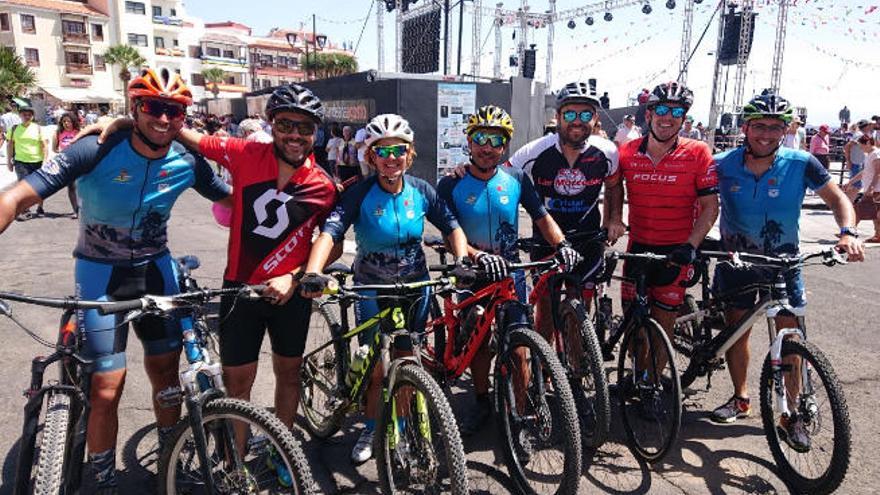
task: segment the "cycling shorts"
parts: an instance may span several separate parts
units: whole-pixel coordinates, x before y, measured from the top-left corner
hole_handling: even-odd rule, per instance
[[[285,305],[274,305],[265,300],[249,300],[230,295],[221,298],[220,311],[220,355],[223,366],[239,366],[257,362],[265,333],[268,330],[273,353],[283,357],[301,357],[304,352],[309,328],[312,309],[312,300],[304,298],[297,291]],[[225,280],[222,287],[226,288],[242,287],[243,283]]]
[[[686,288],[681,285],[693,275],[693,265],[680,266],[670,265],[664,262],[644,262],[640,260],[625,260],[623,268],[624,277],[631,279],[644,267],[646,274],[649,301],[655,306],[666,311],[676,311],[684,300]],[[648,252],[663,255],[671,253],[678,245],[658,246],[653,246],[630,241],[627,252],[636,254]],[[621,283],[621,299],[625,302],[633,301],[636,297],[635,281],[626,280]]]
[[[177,262],[167,253],[157,258],[132,266],[119,266],[76,258],[75,265],[76,295],[80,298],[88,300],[126,300],[138,298],[147,294],[160,295],[171,295],[179,293]],[[95,372],[106,372],[126,368],[125,352],[128,334],[128,325],[118,326],[125,315],[99,315],[96,309],[77,312],[78,322],[85,334],[82,352],[84,356],[95,361]],[[142,342],[147,356],[158,355],[178,351],[181,346],[181,322],[179,317],[167,317],[146,315],[133,323],[135,333]]]
[[[735,268],[727,263],[717,263],[713,280],[713,291],[717,294],[723,294],[750,284],[766,282],[773,276],[772,272],[766,268],[757,267],[743,268]],[[789,303],[793,307],[798,308],[806,306],[805,286],[803,276],[800,269],[787,272],[784,276]],[[738,309],[752,309],[755,305],[758,295],[766,291],[755,289],[725,300],[731,306]]]
[[[379,313],[382,309],[399,304],[406,312],[406,323],[411,335],[421,340],[424,336],[431,297],[431,289],[427,287],[422,290],[420,295],[407,300],[389,300],[369,299],[377,295],[376,291],[359,291],[359,294],[368,298],[357,301],[355,307],[356,325],[360,325]],[[378,323],[357,334],[359,346],[370,345],[379,329],[379,325],[393,326],[391,316],[389,315]],[[395,339],[394,348],[398,350],[407,351],[412,350],[412,339],[408,336]]]

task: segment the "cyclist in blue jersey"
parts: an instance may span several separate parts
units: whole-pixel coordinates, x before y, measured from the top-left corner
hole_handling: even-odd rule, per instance
[[[384,114],[373,118],[366,128],[366,160],[376,170],[376,174],[356,184],[345,192],[325,223],[313,245],[301,284],[303,297],[319,297],[328,280],[320,272],[329,258],[334,244],[341,243],[348,228],[354,226],[357,245],[357,252],[353,268],[355,284],[382,284],[427,280],[429,275],[422,246],[424,223],[426,219],[439,229],[449,242],[458,262],[467,256],[467,240],[457,221],[446,205],[427,182],[405,174],[415,159],[413,133],[408,122],[398,115]],[[366,426],[353,449],[351,458],[356,465],[372,458],[373,435],[377,418],[383,371],[380,364],[374,368],[366,395]],[[377,300],[360,300],[355,309],[357,324],[361,323],[379,312]],[[427,291],[409,324],[414,331],[424,330],[428,308]],[[359,334],[360,344],[367,344],[375,333],[363,332]]]
[[[74,252],[77,296],[86,299],[130,299],[146,294],[173,294],[179,291],[176,265],[167,248],[167,225],[171,209],[180,194],[191,187],[210,200],[229,203],[230,188],[217,177],[203,158],[188,151],[174,140],[183,124],[187,106],[192,103],[192,94],[178,74],[164,70],[157,72],[149,68],[130,82],[128,91],[131,98],[135,125],[131,131],[117,133],[100,146],[95,136],[86,137],[71,145],[9,191],[0,196],[0,231],[5,230],[18,213],[76,181],[81,204],[79,238]],[[118,426],[117,409],[125,381],[127,326],[108,332],[119,324],[119,317],[100,316],[92,309],[79,314],[78,321],[85,333],[83,355],[94,360],[87,441],[90,461],[99,492],[114,493],[116,484],[115,447]],[[171,431],[180,414],[178,372],[182,321],[145,316],[134,327],[145,348],[144,365],[152,386],[154,408],[161,441]]]
[[[792,120],[793,110],[787,100],[775,94],[755,96],[743,109],[745,143],[739,147],[716,156],[721,208],[720,230],[724,249],[775,256],[797,254],[799,250],[799,221],[803,199],[807,188],[815,191],[831,209],[840,228],[840,238],[836,247],[847,254],[850,261],[863,261],[864,251],[855,229],[856,217],[852,205],[818,160],[806,151],[780,147],[788,123]],[[714,422],[729,423],[750,415],[751,410],[747,387],[750,332],[746,332],[726,353],[728,368],[734,387],[734,394],[727,402],[713,411],[711,418]],[[725,293],[761,280],[761,270],[735,270],[725,264],[718,264],[714,280],[717,290]],[[794,450],[803,451],[810,449],[810,436],[801,420],[792,418],[779,426],[783,438]],[[804,282],[800,271],[790,272],[786,282],[790,304],[796,309],[806,305]],[[751,292],[733,303],[726,316],[729,325],[739,321],[755,304],[756,292]],[[776,322],[777,328],[797,328],[796,318],[779,316]]]
[[[531,180],[521,169],[499,165],[515,129],[509,113],[498,107],[490,105],[482,107],[469,118],[465,131],[467,135],[470,162],[463,177],[445,176],[438,185],[438,194],[454,212],[469,241],[468,251],[473,260],[485,271],[491,281],[502,280],[507,274],[507,262],[520,262],[517,247],[519,206],[523,206],[532,219],[536,229],[549,244],[558,248],[556,254],[562,264],[569,268],[580,262],[580,255],[567,243],[561,230],[545,208]],[[485,342],[475,355],[471,365],[476,401],[476,407],[462,425],[462,435],[476,434],[491,415],[491,404],[489,396],[489,374],[491,362],[488,346]],[[513,276],[518,297],[522,303],[526,304],[526,284],[523,272],[515,272]],[[527,315],[524,311],[520,317],[527,321]]]

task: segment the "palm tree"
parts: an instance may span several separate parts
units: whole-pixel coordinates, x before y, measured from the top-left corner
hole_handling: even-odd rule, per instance
[[[314,54],[310,53],[308,58],[304,62],[304,68],[314,74],[316,78],[320,79],[339,76],[356,72],[358,68],[357,60],[351,55],[340,53],[320,53]]]
[[[129,45],[113,45],[102,55],[106,63],[119,66],[119,76],[123,83],[124,101],[125,114],[129,113],[128,83],[131,78],[130,68],[143,66],[146,62],[137,49]]]
[[[16,54],[14,50],[10,47],[4,46],[0,48],[0,106],[2,106],[13,97],[21,96],[37,82],[37,77],[30,67],[22,61],[21,57]]]
[[[214,96],[216,100],[220,91],[218,84],[224,82],[225,76],[225,72],[223,69],[215,67],[211,67],[202,71],[202,75],[207,82],[211,84],[211,90]]]

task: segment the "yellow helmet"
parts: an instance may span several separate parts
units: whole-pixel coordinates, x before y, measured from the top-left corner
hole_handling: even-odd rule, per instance
[[[487,105],[479,108],[476,113],[469,116],[467,125],[464,132],[469,135],[479,128],[491,128],[500,129],[505,132],[508,138],[512,137],[514,130],[513,122],[509,114],[502,108],[492,105]]]

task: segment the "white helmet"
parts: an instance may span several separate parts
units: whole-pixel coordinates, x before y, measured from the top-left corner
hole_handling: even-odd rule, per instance
[[[388,138],[399,138],[409,143],[413,143],[414,138],[414,134],[407,120],[400,116],[395,114],[382,114],[373,118],[365,128],[366,134],[365,145],[368,147],[378,140]]]

